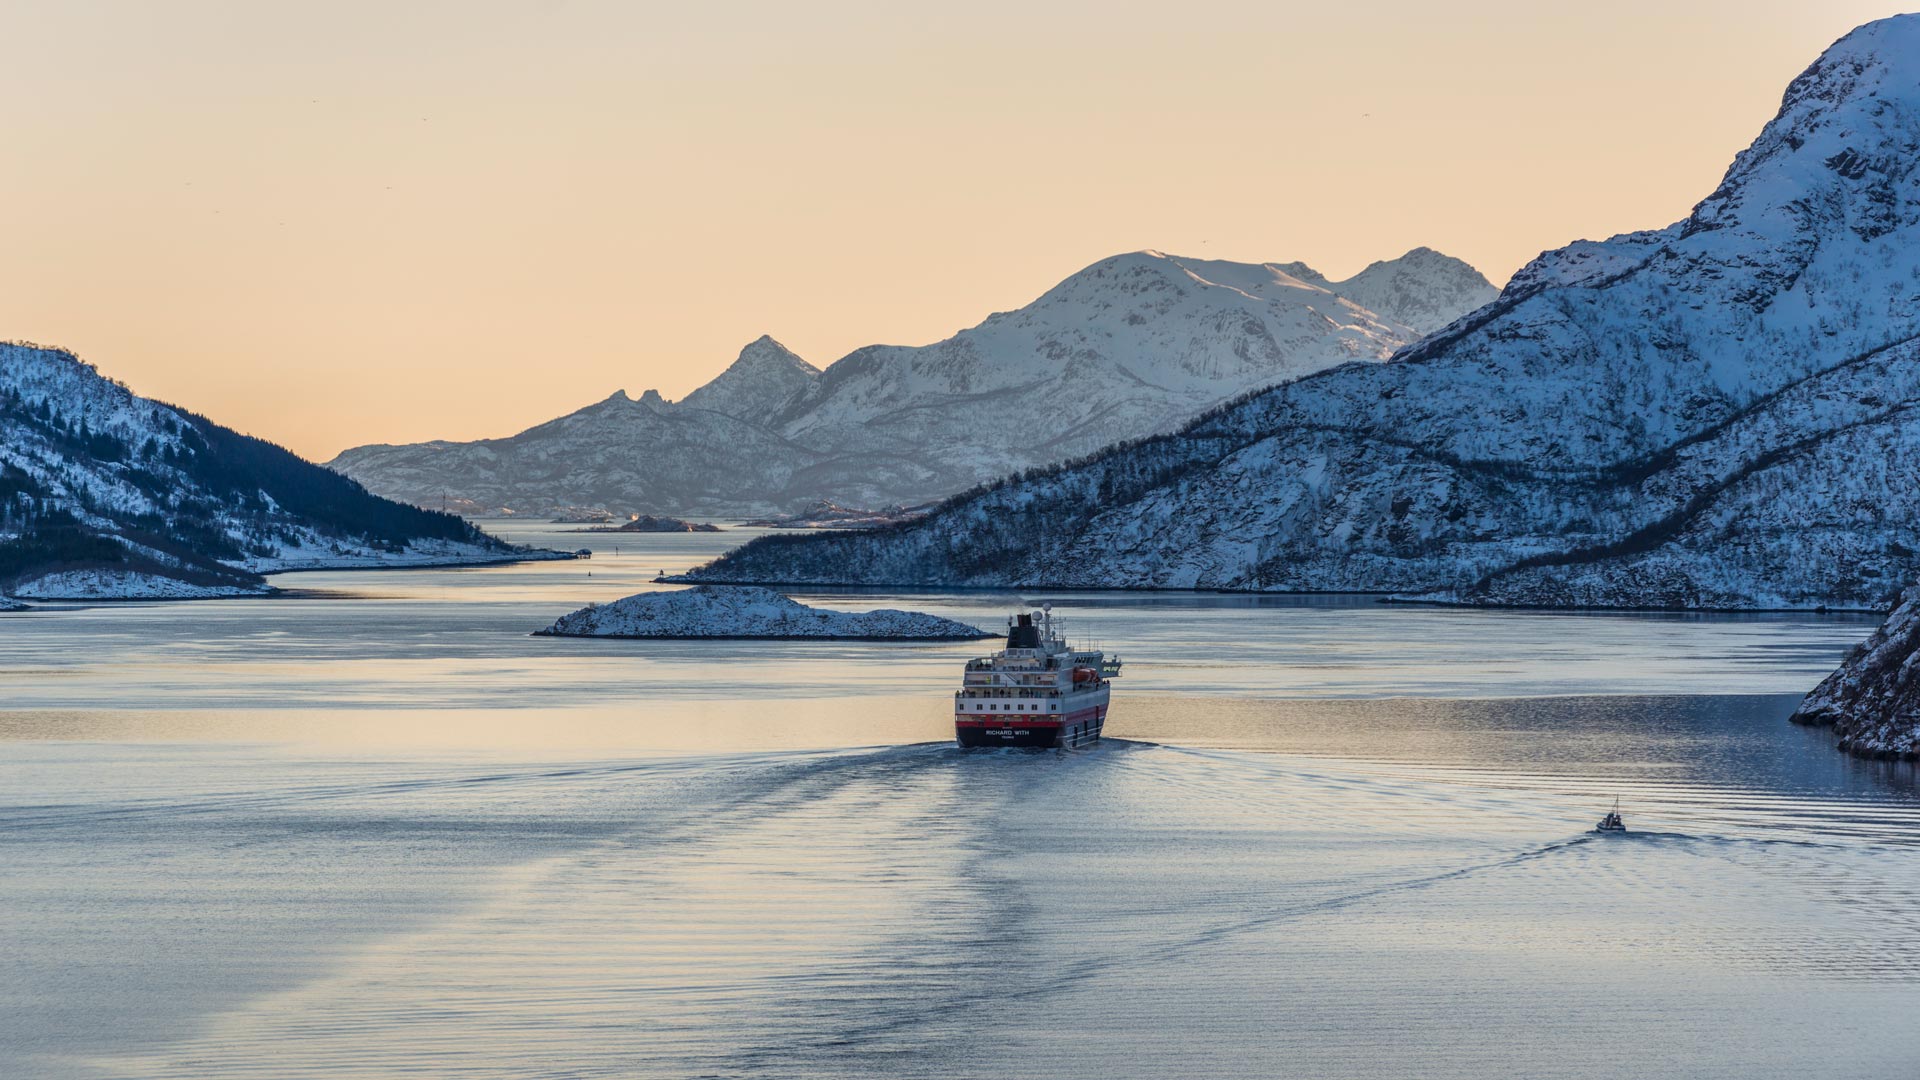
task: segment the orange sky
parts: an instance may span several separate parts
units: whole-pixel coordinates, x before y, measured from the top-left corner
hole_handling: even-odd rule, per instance
[[[0,337],[68,346],[136,388],[321,459],[356,443],[504,435],[624,388],[684,396],[764,331],[822,366],[862,343],[925,343],[1032,298],[1063,276],[1107,254],[1147,247],[1217,258],[1306,261],[1336,277],[1423,243],[1472,261],[1498,283],[1540,249],[1681,218],[1773,112],[1787,81],[1851,26],[1898,9],[1843,0],[1573,3],[1249,2],[788,3],[64,3],[0,10],[9,59],[1,68]]]

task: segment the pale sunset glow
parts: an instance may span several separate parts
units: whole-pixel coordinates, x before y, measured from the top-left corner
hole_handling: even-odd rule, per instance
[[[1782,86],[1825,44],[1890,8],[1870,2],[1303,4],[1234,2],[1206,6],[1026,2],[928,6],[890,3],[76,3],[10,7],[0,24],[13,48],[0,77],[9,165],[0,179],[0,334],[74,349],[141,391],[323,459],[352,444],[505,435],[623,389],[684,396],[765,332],[821,367],[865,343],[925,344],[1028,300],[1097,258],[1148,247],[1195,257],[1306,262],[1335,278],[1424,244],[1469,261],[1497,283],[1544,248],[1678,220],[1778,106]]]
[[[0,137],[0,757],[0,1080],[750,1080],[1914,1080],[1920,917],[1920,17],[1857,0],[985,1],[1,0]]]

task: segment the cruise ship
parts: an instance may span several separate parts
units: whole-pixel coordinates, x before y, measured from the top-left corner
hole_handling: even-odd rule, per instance
[[[958,746],[1075,747],[1100,739],[1108,708],[1112,679],[1119,675],[1120,658],[1108,658],[1099,650],[1071,649],[1057,631],[1049,610],[1038,613],[1022,613],[1010,619],[1005,649],[966,663],[962,688],[955,692],[955,729]]]

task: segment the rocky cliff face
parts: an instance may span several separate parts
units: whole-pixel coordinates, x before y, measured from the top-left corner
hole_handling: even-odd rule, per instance
[[[1031,304],[924,347],[870,346],[819,372],[768,337],[750,344],[723,374],[676,405],[647,395],[644,411],[624,408],[624,395],[504,440],[354,448],[330,464],[385,494],[433,505],[443,494],[528,511],[572,503],[651,512],[764,512],[824,501],[864,507],[925,502],[992,478],[1080,456],[1119,440],[1166,431],[1230,397],[1351,360],[1381,361],[1423,332],[1493,298],[1494,290],[1472,267],[1426,248],[1374,265],[1346,282],[1331,282],[1305,266],[1193,260],[1147,251],[1106,259],[1069,278]],[[1348,296],[1349,289],[1393,310],[1385,316]]]
[[[1920,577],[1920,488],[1912,481],[1920,428],[1920,16],[1873,22],[1840,41],[1788,87],[1780,112],[1687,219],[1665,228],[1549,251],[1519,273],[1495,300],[1380,364],[1350,364],[1294,381],[1212,413],[1174,433],[953,500],[922,522],[872,534],[755,544],[699,572],[700,579],[861,583],[1392,591],[1430,600],[1485,604],[1707,608],[1886,606],[1899,582]]]
[[[1841,749],[1862,757],[1920,759],[1920,590],[1909,590],[1888,620],[1867,641],[1855,648],[1840,667],[1805,698],[1792,718],[1796,723],[1834,727]]]

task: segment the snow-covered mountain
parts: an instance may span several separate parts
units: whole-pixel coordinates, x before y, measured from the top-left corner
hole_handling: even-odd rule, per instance
[[[1574,244],[1535,259],[1490,303],[1381,364],[1348,364],[1218,409],[1175,434],[956,499],[921,521],[873,533],[755,543],[694,575],[697,580],[1392,591],[1438,601],[1497,604],[1699,607],[1883,607],[1920,564],[1920,172],[1920,16],[1901,16],[1865,25],[1837,43],[1788,87],[1779,113],[1686,219],[1663,229]]]
[[[265,442],[229,430],[192,413],[137,396],[64,351],[21,344],[0,344],[0,592],[35,598],[210,596],[262,591],[262,572],[347,565],[419,565],[506,560],[522,554],[451,515],[432,513],[372,496],[356,483]]]
[[[1222,400],[1351,360],[1381,361],[1420,332],[1366,309],[1307,268],[1295,266],[1306,278],[1275,265],[1186,259],[1149,251],[1108,258],[1072,276],[1032,303],[926,347],[872,346],[836,362],[778,419],[782,432],[794,441],[832,453],[884,453],[918,466],[927,479],[911,490],[853,497],[857,504],[924,501],[998,476],[1085,455],[1121,440],[1168,431]],[[1449,288],[1435,303],[1458,301],[1456,316],[1493,297],[1493,289],[1467,265],[1449,259],[1453,275],[1434,275]],[[1480,279],[1480,295],[1462,298],[1450,289],[1459,274]],[[1388,264],[1376,264],[1364,285],[1383,286]],[[1418,271],[1402,275],[1410,290]]]
[[[694,406],[691,401],[672,404],[650,389],[637,401],[621,391],[600,402],[510,437],[462,443],[442,441],[398,446],[379,444],[348,449],[328,465],[388,496],[430,507],[446,494],[488,507],[537,512],[565,506],[603,507],[625,512],[713,515],[780,505],[794,478],[826,457],[787,441],[762,424]],[[742,403],[765,399],[737,381],[727,396]]]
[[[1375,262],[1353,277],[1340,282],[1329,282],[1302,262],[1277,268],[1310,284],[1321,286],[1387,320],[1406,326],[1425,336],[1493,299],[1495,291],[1483,275],[1464,262],[1422,246],[1394,260]]]
[[[821,372],[769,336],[763,336],[743,349],[734,363],[711,381],[692,392],[682,403],[689,408],[708,410],[755,423],[769,424],[792,402],[819,380]]]
[[[1108,258],[1070,277],[1025,308],[998,314],[931,346],[866,346],[819,372],[769,337],[750,344],[724,373],[675,405],[648,393],[645,412],[592,407],[504,440],[354,448],[330,464],[381,493],[422,502],[450,495],[530,511],[573,502],[627,511],[690,513],[761,512],[826,501],[859,506],[921,503],[1002,475],[1080,456],[1119,441],[1173,429],[1202,410],[1249,391],[1351,360],[1380,361],[1424,332],[1492,299],[1494,289],[1467,264],[1422,248],[1336,283],[1305,267],[1186,259],[1148,251]],[[1396,313],[1384,315],[1349,296],[1349,290]]]

